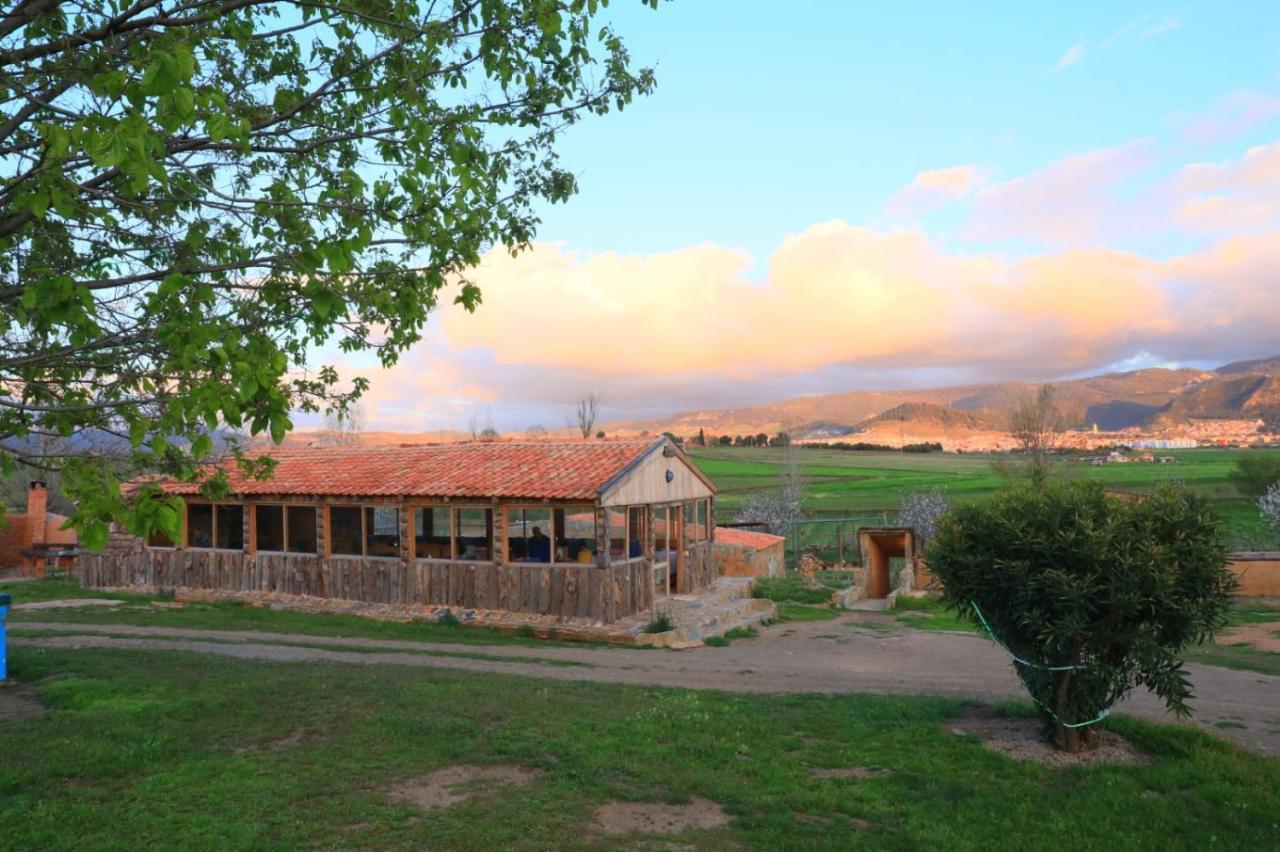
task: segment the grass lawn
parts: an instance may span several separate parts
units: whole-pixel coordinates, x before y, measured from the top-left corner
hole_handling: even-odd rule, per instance
[[[1000,488],[1003,480],[991,469],[991,456],[980,454],[869,452],[803,449],[800,456],[808,484],[804,504],[805,513],[813,517],[857,517],[865,524],[891,521],[905,491],[934,486],[943,487],[953,501],[989,495]],[[1258,453],[1280,454],[1278,450],[1208,449],[1161,451],[1178,459],[1177,464],[1113,464],[1097,467],[1064,462],[1059,468],[1061,475],[1100,481],[1120,490],[1145,491],[1166,480],[1181,483],[1211,498],[1224,519],[1229,546],[1241,549],[1264,549],[1277,544],[1260,522],[1253,500],[1242,496],[1227,478],[1241,456]],[[724,516],[732,516],[748,494],[776,486],[783,451],[769,448],[716,448],[689,448],[699,466],[720,488],[718,504]]]
[[[508,645],[545,646],[546,641],[485,628],[455,626],[418,621],[412,622],[380,621],[360,616],[325,613],[309,613],[253,607],[237,603],[189,603],[179,609],[151,605],[157,598],[101,592],[95,589],[83,589],[75,580],[44,580],[0,584],[0,592],[11,593],[14,604],[60,599],[93,597],[128,600],[130,604],[122,607],[64,608],[27,611],[10,611],[9,621],[15,628],[26,622],[48,622],[98,624],[115,624],[194,629],[245,630],[333,637],[350,637],[482,645]]]
[[[1210,735],[1117,717],[1107,723],[1156,760],[1151,765],[1053,769],[1013,761],[948,730],[948,721],[964,713],[960,702],[923,698],[768,696],[556,682],[491,675],[392,667],[262,663],[178,653],[18,648],[12,654],[13,674],[36,688],[49,713],[22,721],[0,720],[0,822],[4,847],[17,849],[194,848],[615,848],[629,838],[603,838],[592,827],[594,809],[614,799],[680,803],[696,795],[722,804],[733,822],[673,839],[701,847],[800,848],[985,849],[1007,847],[1269,849],[1280,831],[1280,762],[1257,757]],[[495,788],[449,808],[425,814],[386,795],[391,786],[457,764],[516,764],[541,770],[544,776],[528,786]],[[813,777],[812,768],[886,769],[863,779]]]

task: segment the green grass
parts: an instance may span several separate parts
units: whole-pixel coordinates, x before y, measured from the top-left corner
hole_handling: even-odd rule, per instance
[[[840,616],[840,611],[828,607],[807,605],[788,601],[783,601],[776,604],[779,621],[784,622],[807,621],[823,621],[832,620]]]
[[[923,597],[911,597],[900,595],[895,598],[894,610],[900,623],[921,630],[981,632],[979,628],[966,619],[959,617],[956,613],[945,606],[940,598],[931,596]],[[902,615],[903,612],[925,613],[928,617]]]
[[[0,721],[0,847],[18,849],[223,848],[618,848],[630,839],[600,837],[591,827],[593,810],[612,799],[681,803],[696,795],[721,803],[733,820],[728,826],[670,838],[699,848],[952,849],[1031,848],[1270,848],[1280,830],[1280,765],[1195,729],[1162,727],[1119,716],[1106,722],[1154,758],[1152,765],[1083,767],[1058,770],[1013,761],[947,730],[963,704],[944,699],[809,695],[767,696],[576,683],[396,667],[264,663],[169,652],[16,648],[12,656],[14,676],[35,686],[51,712],[37,719]],[[537,767],[546,774],[530,786],[502,788],[427,815],[387,797],[388,787],[450,765],[500,763]],[[883,767],[888,773],[864,780],[814,778],[811,767]]]
[[[761,578],[757,581],[753,590],[753,596],[778,602],[788,601],[805,604],[826,604],[831,598],[831,589],[826,586],[813,587],[797,576],[773,578]]]
[[[712,647],[724,647],[729,645],[735,640],[755,637],[759,632],[753,627],[740,627],[732,629],[721,635],[709,637],[704,640],[705,645]]]
[[[10,592],[16,603],[66,598],[105,597],[129,600],[131,604],[122,607],[62,608],[54,610],[10,611],[9,622],[16,627],[25,622],[49,622],[91,624],[125,624],[154,627],[221,630],[247,630],[320,636],[402,640],[478,645],[504,645],[545,646],[545,640],[490,629],[420,621],[408,622],[380,621],[360,616],[329,613],[308,613],[248,606],[237,603],[189,603],[180,608],[158,607],[149,603],[157,599],[134,595],[105,594],[93,589],[83,589],[72,580],[45,580],[5,584],[0,590]]]
[[[992,494],[1004,483],[991,467],[992,456],[982,454],[863,452],[805,449],[800,456],[808,484],[803,509],[812,517],[860,517],[863,524],[880,523],[893,519],[905,491],[934,486],[942,486],[953,500],[965,500]],[[1205,449],[1160,452],[1178,458],[1176,465],[1114,464],[1097,467],[1068,462],[1058,466],[1061,475],[1103,482],[1112,488],[1141,492],[1167,481],[1179,482],[1211,499],[1224,519],[1226,543],[1237,549],[1265,549],[1278,544],[1261,523],[1252,499],[1240,494],[1228,477],[1244,454],[1265,453],[1280,454],[1280,450]],[[775,487],[782,461],[782,450],[763,448],[691,448],[692,456],[720,490],[718,505],[724,515],[731,516],[749,493]]]

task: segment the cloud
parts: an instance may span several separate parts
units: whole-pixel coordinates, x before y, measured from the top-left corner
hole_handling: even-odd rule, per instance
[[[1095,244],[1108,232],[1114,216],[1116,192],[1122,182],[1147,166],[1150,161],[1150,144],[1141,140],[1114,147],[1067,156],[1025,176],[992,185],[978,192],[974,200],[972,218],[965,232],[971,237],[988,240],[1023,239],[1042,245],[1073,247]]]
[[[1081,62],[1085,58],[1087,50],[1087,44],[1082,42],[1069,47],[1063,54],[1053,69],[1058,73],[1068,68]]]
[[[1280,339],[1280,142],[1252,147],[1233,160],[1189,164],[1160,181],[1149,221],[1165,233],[1171,224],[1212,235],[1200,246],[1161,257],[1102,245],[1134,210],[1120,189],[1148,164],[1147,143],[1139,142],[1065,157],[1022,177],[991,185],[974,165],[922,172],[892,202],[910,211],[953,200],[971,211],[962,233],[1043,243],[1047,247],[1025,254],[967,249],[917,228],[876,229],[832,219],[787,236],[760,264],[748,252],[708,242],[659,253],[579,252],[562,243],[539,243],[517,256],[490,251],[469,276],[482,290],[483,302],[473,315],[450,305],[434,316],[424,339],[388,371],[366,371],[373,385],[364,403],[370,428],[457,429],[488,406],[503,431],[539,423],[560,430],[573,400],[591,387],[604,393],[606,420],[659,416],[676,410],[748,404],[831,390],[1075,375],[1117,364],[1141,351],[1162,360],[1201,362],[1271,353]],[[338,363],[348,374],[360,365]]]
[[[1280,226],[1280,141],[1269,144],[1250,147],[1239,160],[1216,163],[1198,163],[1185,166],[1171,181],[1169,191],[1176,201],[1173,218],[1176,223],[1201,232],[1242,234],[1259,232]]]
[[[1253,91],[1241,91],[1223,97],[1206,111],[1198,114],[1175,116],[1175,121],[1183,125],[1183,137],[1190,141],[1202,143],[1218,142],[1235,138],[1280,115],[1280,95]]]
[[[889,198],[884,205],[885,212],[893,218],[909,220],[938,209],[950,202],[965,198],[987,182],[987,174],[981,167],[974,165],[964,165],[944,169],[923,171],[917,174],[912,181]]]
[[[1077,43],[1066,50],[1054,67],[1056,73],[1083,62],[1086,57],[1105,54],[1114,48],[1127,44],[1141,43],[1177,30],[1181,28],[1181,20],[1175,16],[1147,14],[1126,22],[1106,37],[1092,44],[1088,41]]]

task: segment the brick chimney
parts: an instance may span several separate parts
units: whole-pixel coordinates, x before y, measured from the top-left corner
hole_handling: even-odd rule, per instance
[[[29,539],[27,546],[44,542],[46,538],[47,484],[42,481],[34,480],[30,482],[27,498],[27,508]]]

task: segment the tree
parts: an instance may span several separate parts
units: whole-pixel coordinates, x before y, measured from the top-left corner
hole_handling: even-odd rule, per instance
[[[598,415],[599,397],[595,391],[590,391],[579,400],[574,411],[574,415],[581,437],[585,439],[591,436]]]
[[[761,447],[766,447],[769,443],[769,436],[765,433],[762,432],[755,435],[754,440],[755,445]]]
[[[1025,397],[1016,404],[1009,415],[1009,431],[1017,444],[1021,455],[1017,463],[1008,464],[1003,472],[1024,477],[1037,487],[1044,485],[1052,473],[1053,461],[1050,454],[1056,449],[1065,424],[1065,419],[1056,403],[1054,388],[1050,385],[1043,385],[1034,396]]]
[[[362,406],[357,402],[345,407],[329,411],[326,415],[326,435],[325,442],[334,445],[354,445],[360,443],[360,434],[363,430],[364,424],[364,414]]]
[[[913,530],[920,548],[926,546],[936,535],[941,518],[949,511],[950,507],[943,488],[931,487],[907,492],[902,495],[899,517],[899,524]]]
[[[1188,646],[1207,640],[1224,625],[1234,583],[1219,536],[1220,523],[1206,499],[1166,484],[1145,499],[1127,501],[1107,496],[1099,483],[1049,481],[1037,487],[1025,483],[984,501],[961,504],[945,516],[926,556],[931,571],[941,580],[944,599],[953,610],[985,627],[1014,660],[1014,668],[1039,710],[1057,747],[1071,752],[1096,746],[1093,724],[1137,685],[1150,687],[1176,715],[1187,715],[1192,692],[1179,655]]]
[[[606,438],[606,433],[602,430],[597,430],[595,437],[602,440]]]
[[[1257,504],[1262,520],[1271,530],[1275,541],[1280,544],[1280,480],[1269,487],[1263,496],[1259,498]]]
[[[695,442],[697,446],[701,447],[705,447],[707,444],[705,433],[703,428],[701,426],[700,428]]]
[[[1280,455],[1273,455],[1251,452],[1237,460],[1236,469],[1229,476],[1230,481],[1246,496],[1258,496],[1263,494],[1272,486],[1280,482]]]
[[[717,440],[718,444],[723,447],[729,446],[732,442],[732,438],[727,435],[721,435]]]
[[[787,447],[791,446],[791,442],[789,434],[786,432],[780,432],[775,436],[768,440],[768,445],[774,447]]]
[[[546,436],[547,432],[546,428],[540,424],[535,424],[526,428],[525,435],[527,438],[536,440],[544,438]]]
[[[798,445],[787,443],[784,448],[783,462],[779,469],[777,485],[772,489],[748,495],[736,517],[739,522],[751,522],[764,523],[772,534],[786,536],[790,534],[795,523],[802,515],[802,506],[808,483],[801,466]]]
[[[458,284],[455,302],[474,310],[481,296],[466,274],[491,246],[519,252],[534,238],[538,203],[564,201],[576,191],[574,175],[557,160],[557,138],[567,124],[623,106],[654,87],[650,70],[635,70],[619,37],[594,23],[607,0],[447,0],[429,3],[338,0],[321,4],[260,0],[64,4],[45,0],[17,0],[0,22],[0,258],[0,467],[9,472],[20,458],[62,468],[84,544],[102,545],[109,520],[145,533],[158,515],[146,499],[126,507],[114,478],[98,458],[28,458],[26,437],[100,431],[127,438],[135,466],[197,481],[215,431],[241,429],[279,441],[291,427],[290,412],[341,408],[368,387],[360,376],[341,381],[334,367],[308,365],[309,354],[324,343],[348,353],[369,351],[386,367],[418,339],[445,286]],[[224,474],[202,479],[211,497],[226,489]],[[269,466],[240,457],[244,468],[261,475]]]

